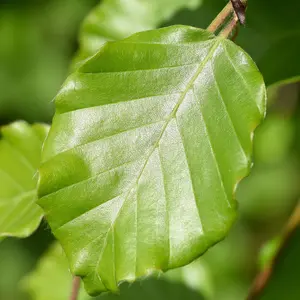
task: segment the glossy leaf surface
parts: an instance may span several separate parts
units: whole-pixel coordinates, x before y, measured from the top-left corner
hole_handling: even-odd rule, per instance
[[[171,299],[194,299],[200,300],[205,298],[201,298],[202,290],[205,294],[209,294],[210,285],[208,282],[209,275],[205,266],[198,261],[185,267],[170,271],[160,279],[151,278],[144,282],[138,282],[132,285],[125,284],[121,286],[121,290],[120,295],[107,294],[97,298],[96,299],[108,300],[115,299],[125,300],[156,299],[160,300]],[[72,276],[68,268],[67,260],[60,245],[56,242],[42,258],[39,262],[36,269],[24,278],[21,283],[21,287],[31,295],[30,300],[63,300],[68,299],[72,284]],[[93,299],[86,294],[82,287],[77,300],[89,300]]]
[[[41,124],[30,125],[25,122],[19,121],[1,128],[0,153],[0,237],[12,236],[21,237],[26,237],[32,233],[38,226],[41,220],[43,213],[39,206],[35,203],[37,196],[37,178],[36,173],[40,163],[42,145],[48,131],[48,126]]]
[[[83,277],[88,293],[95,294],[107,290],[117,291],[120,281],[133,281],[139,277],[185,265],[192,261],[225,236],[235,219],[236,203],[233,196],[238,181],[248,174],[251,163],[252,133],[265,114],[265,88],[261,75],[248,55],[230,41],[215,37],[206,31],[184,26],[175,26],[136,34],[122,41],[107,43],[101,51],[69,77],[56,98],[56,115],[43,152],[43,163],[40,169],[39,202],[55,235],[63,245],[74,273]]]
[[[81,28],[79,36],[80,49],[78,54],[75,59],[75,63],[80,62],[98,51],[105,42],[123,39],[136,32],[157,28],[162,22],[167,21],[173,14],[181,9],[186,8],[194,9],[200,5],[203,0],[153,0],[149,1],[141,0],[128,0],[124,1],[112,0],[105,0],[100,2],[100,4],[94,8],[84,21]]]

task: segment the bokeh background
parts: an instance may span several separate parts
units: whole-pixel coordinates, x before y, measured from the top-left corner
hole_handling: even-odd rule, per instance
[[[209,278],[204,279],[211,290],[211,299],[234,300],[244,299],[260,267],[259,254],[263,245],[271,239],[279,235],[300,197],[300,117],[300,84],[296,81],[292,83],[273,86],[268,89],[269,97],[269,108],[265,122],[257,129],[254,147],[254,166],[251,174],[239,185],[236,196],[239,206],[239,218],[227,238],[207,252],[201,259],[207,267]],[[53,114],[53,104],[52,100],[69,71],[71,60],[78,47],[77,36],[80,23],[91,8],[99,2],[95,0],[0,0],[0,124],[6,124],[11,121],[22,119],[32,122],[50,122]],[[25,275],[32,271],[41,257],[53,242],[53,238],[47,225],[44,221],[38,230],[29,238],[22,240],[8,238],[0,243],[0,300],[21,300],[32,298],[19,288],[19,283]],[[209,18],[217,13],[214,6],[205,13],[200,6],[198,11],[191,12],[187,10],[179,13],[165,24],[180,23],[205,26],[209,25]],[[250,43],[241,36],[241,44]],[[244,30],[251,33],[251,24]],[[224,6],[225,1],[219,1],[219,7]],[[259,51],[253,50],[255,55],[260,56]]]

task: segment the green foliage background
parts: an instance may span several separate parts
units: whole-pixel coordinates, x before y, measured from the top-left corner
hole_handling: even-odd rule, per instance
[[[269,108],[267,117],[255,136],[254,165],[251,175],[242,182],[237,191],[237,198],[239,205],[240,217],[228,237],[209,251],[201,258],[211,271],[211,299],[234,300],[244,299],[259,267],[257,258],[262,245],[270,239],[278,235],[300,196],[300,158],[299,154],[300,116],[300,86],[295,79],[299,74],[299,59],[295,61],[299,52],[299,24],[296,7],[292,10],[279,6],[280,1],[273,1],[274,7],[271,11],[266,6],[266,1],[249,0],[248,23],[246,28],[242,28],[237,43],[244,47],[256,61],[268,83],[272,84],[282,79],[293,78],[294,83],[269,89]],[[50,122],[53,112],[52,100],[69,71],[71,60],[77,49],[77,34],[80,23],[86,14],[98,1],[92,0],[2,1],[0,3],[0,125],[16,119],[24,119],[30,122],[39,121]],[[1,273],[6,275],[0,277],[0,299],[15,300],[30,299],[29,295],[16,288],[23,277],[34,269],[39,259],[54,240],[46,224],[42,223],[37,232],[26,240],[6,239],[0,243],[0,259]],[[187,10],[182,11],[165,24],[181,23],[202,27],[206,27],[226,2],[219,0],[206,0],[198,10],[191,12]],[[281,60],[277,59],[279,52]],[[274,24],[274,19],[279,21]]]

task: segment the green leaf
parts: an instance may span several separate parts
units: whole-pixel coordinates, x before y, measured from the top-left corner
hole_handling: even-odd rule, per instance
[[[6,276],[0,276],[0,299],[4,299],[11,300],[15,299],[18,300],[25,300],[20,289],[16,289],[16,285],[33,266],[34,264],[34,259],[32,256],[32,252],[23,245],[24,240],[20,240],[15,238],[9,238],[0,243],[0,250],[1,272]]]
[[[0,124],[20,119],[32,122],[51,122],[54,112],[54,106],[52,100],[66,77],[71,57],[73,54],[76,35],[80,22],[92,6],[93,0],[48,0],[40,5],[33,1],[11,1],[6,5],[1,5],[0,14],[0,40],[2,41],[0,49]]]
[[[39,206],[35,202],[37,195],[37,178],[36,174],[40,161],[42,145],[48,131],[48,126],[43,124],[35,124],[31,126],[25,122],[19,121],[1,128],[2,139],[0,141],[0,180],[1,184],[0,191],[0,237],[12,236],[19,237],[27,237],[37,228],[41,220],[43,213]]]
[[[248,52],[257,64],[264,78],[267,85],[273,84],[285,80],[290,80],[294,81],[300,78],[300,64],[298,63],[300,50],[300,24],[299,19],[300,1],[296,0],[291,0],[287,3],[283,3],[282,0],[263,1],[259,0],[249,0],[246,15],[246,27],[241,29],[235,42]],[[184,11],[176,16],[174,19],[168,22],[169,25],[176,24],[186,24],[206,28],[224,6],[227,1],[213,0],[204,0],[202,5],[199,10],[191,12]]]
[[[186,8],[194,9],[202,4],[202,0],[153,0],[149,1],[141,0],[128,0],[124,1],[112,0],[103,0],[99,5],[94,8],[84,21],[80,30],[79,37],[79,44],[80,48],[78,54],[75,59],[75,67],[79,65],[85,59],[96,53],[105,42],[123,39],[132,34],[137,32],[156,28],[163,22],[167,21],[174,13],[181,9]]]
[[[185,267],[170,271],[159,279],[151,278],[142,283],[139,282],[130,286],[125,284],[121,286],[121,291],[120,296],[109,294],[103,295],[97,299],[107,300],[114,299],[126,300],[154,299],[154,298],[159,300],[172,299],[201,299],[202,292],[209,294],[210,284],[208,281],[209,275],[204,264],[197,261]],[[21,286],[22,290],[26,291],[31,295],[30,299],[35,300],[63,300],[68,299],[71,290],[72,282],[72,276],[68,268],[68,262],[59,243],[55,243],[43,257],[39,262],[36,269],[25,277],[21,282]],[[92,300],[85,292],[81,287],[78,300]]]
[[[20,283],[22,289],[30,294],[32,300],[63,300],[68,299],[71,292],[72,284],[72,276],[68,268],[68,263],[61,247],[58,243],[54,243],[47,252],[39,261],[35,270],[26,276]],[[81,289],[78,300],[89,299],[83,289]]]
[[[275,164],[284,160],[285,158],[290,156],[291,149],[294,141],[295,131],[294,125],[291,118],[273,113],[269,113],[263,124],[264,125],[260,127],[256,136],[256,140],[254,152],[258,161],[267,165],[270,164]]]
[[[100,51],[69,77],[56,98],[56,113],[43,153],[43,163],[40,169],[39,203],[45,211],[49,223],[55,235],[61,241],[70,263],[72,272],[83,277],[88,293],[93,294],[108,290],[117,291],[119,281],[133,281],[139,277],[185,265],[192,261],[225,236],[235,219],[236,213],[236,203],[233,196],[238,181],[249,173],[251,162],[252,140],[253,131],[265,115],[266,93],[262,77],[253,62],[245,52],[230,41],[216,37],[204,30],[182,26],[175,26],[167,28],[139,33],[119,42],[108,42]]]

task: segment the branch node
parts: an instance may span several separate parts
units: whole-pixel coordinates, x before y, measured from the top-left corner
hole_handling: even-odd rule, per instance
[[[245,25],[246,21],[246,11],[247,3],[245,0],[244,2],[241,0],[231,0],[231,3],[236,15],[237,16],[239,21],[241,25]]]

